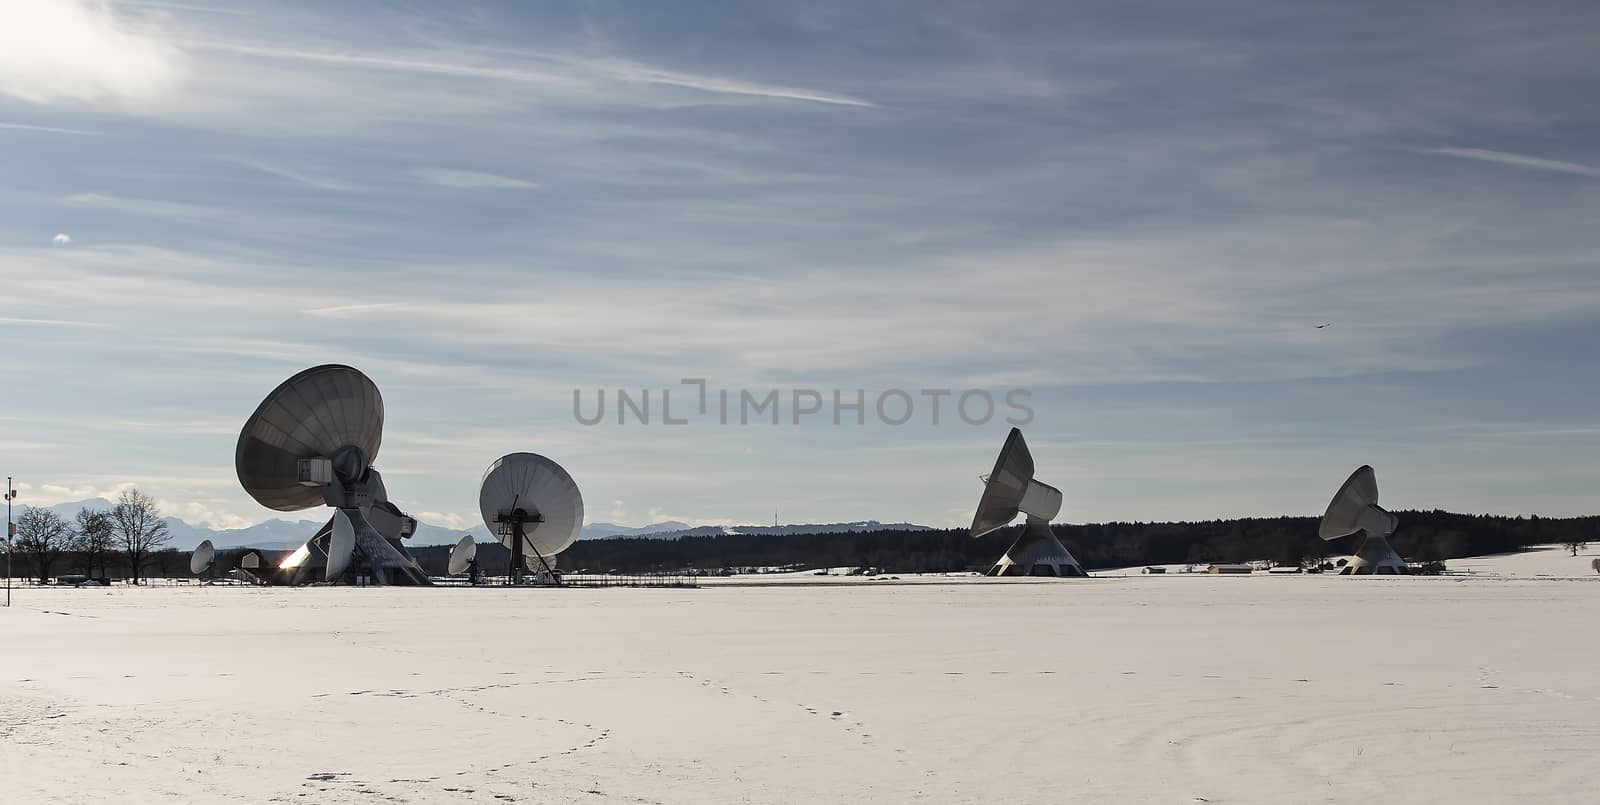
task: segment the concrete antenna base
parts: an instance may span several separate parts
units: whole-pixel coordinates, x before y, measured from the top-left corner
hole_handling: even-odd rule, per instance
[[[1008,577],[1023,576],[1046,577],[1084,577],[1088,575],[1080,564],[1054,534],[1047,521],[1030,516],[1015,541],[1002,557],[990,568],[986,575]]]

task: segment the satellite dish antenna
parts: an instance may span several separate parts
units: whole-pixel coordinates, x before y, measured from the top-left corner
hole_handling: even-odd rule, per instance
[[[356,532],[350,517],[342,510],[334,512],[324,573],[324,580],[331,582],[337,581],[342,576],[349,566],[356,547]]]
[[[475,563],[477,550],[474,538],[470,534],[464,536],[450,551],[447,571],[449,575],[458,575],[466,571]]]
[[[269,565],[262,557],[258,551],[253,549],[246,549],[239,556],[233,570],[228,573],[231,577],[257,584],[265,584],[269,580],[267,572]]]
[[[329,364],[306,369],[287,380],[266,397],[243,426],[236,449],[236,470],[242,486],[256,501],[271,509],[288,512],[326,505],[345,515],[355,536],[353,553],[365,563],[375,583],[425,585],[429,583],[399,541],[415,531],[415,522],[389,503],[381,475],[372,465],[381,447],[384,406],[376,385],[360,371],[345,365]],[[325,527],[312,541],[331,540],[331,531]],[[295,580],[304,580],[310,564],[302,564]],[[331,571],[334,559],[331,555],[324,571]]]
[[[1388,538],[1398,527],[1398,518],[1378,505],[1379,494],[1374,469],[1368,465],[1362,465],[1344,482],[1329,504],[1319,524],[1319,537],[1328,542],[1361,533],[1366,535],[1355,556],[1341,571],[1341,575],[1395,575],[1407,573],[1407,565],[1388,542]]]
[[[523,452],[507,454],[487,467],[480,486],[480,510],[485,524],[511,552],[510,584],[520,583],[527,554],[532,553],[549,578],[560,584],[549,560],[575,542],[583,523],[583,504],[581,494],[574,480],[559,464],[543,456]]]
[[[1087,575],[1081,565],[1059,541],[1049,526],[1050,519],[1058,513],[1062,504],[1062,493],[1057,489],[1034,479],[1034,464],[1020,429],[1012,428],[991,473],[984,477],[985,489],[975,514],[971,529],[974,539],[1008,526],[1020,514],[1026,514],[1026,521],[1013,544],[988,572],[990,576],[1082,577]]]
[[[559,556],[550,556],[541,561],[538,557],[530,556],[524,556],[524,566],[540,584],[550,584],[561,585],[563,572],[560,567]]]
[[[190,565],[190,570],[193,575],[204,575],[211,569],[215,560],[215,551],[212,541],[208,539],[201,542],[191,554]]]

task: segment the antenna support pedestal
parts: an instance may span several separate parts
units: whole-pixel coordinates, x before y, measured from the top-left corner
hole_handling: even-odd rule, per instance
[[[523,572],[525,565],[525,550],[532,547],[527,539],[524,525],[530,523],[537,525],[545,521],[540,515],[520,508],[511,511],[498,513],[495,519],[497,526],[497,535],[503,543],[509,538],[511,555],[508,577],[508,584],[519,585],[523,583]],[[532,549],[545,573],[555,586],[561,586],[561,580],[551,567],[542,553],[536,549]]]
[[[1006,552],[985,575],[992,576],[1025,576],[1067,578],[1088,576],[1082,566],[1056,537],[1046,520],[1030,516],[1020,529],[1017,538]]]

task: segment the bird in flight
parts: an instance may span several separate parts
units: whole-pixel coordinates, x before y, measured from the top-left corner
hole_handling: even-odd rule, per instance
[[[1314,328],[1317,329],[1322,329],[1333,326],[1333,323],[1324,323],[1326,324],[1315,325]]]

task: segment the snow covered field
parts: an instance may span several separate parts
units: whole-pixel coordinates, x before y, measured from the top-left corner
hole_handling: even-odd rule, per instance
[[[1584,558],[1551,551],[1451,564],[1476,571],[1471,577],[1407,578],[1136,576],[1063,581],[957,579],[820,585],[712,585],[696,590],[413,590],[186,588],[26,589],[0,621],[0,800],[6,802],[437,802],[722,803],[726,802],[1445,803],[1595,803],[1600,784],[1600,580]]]

